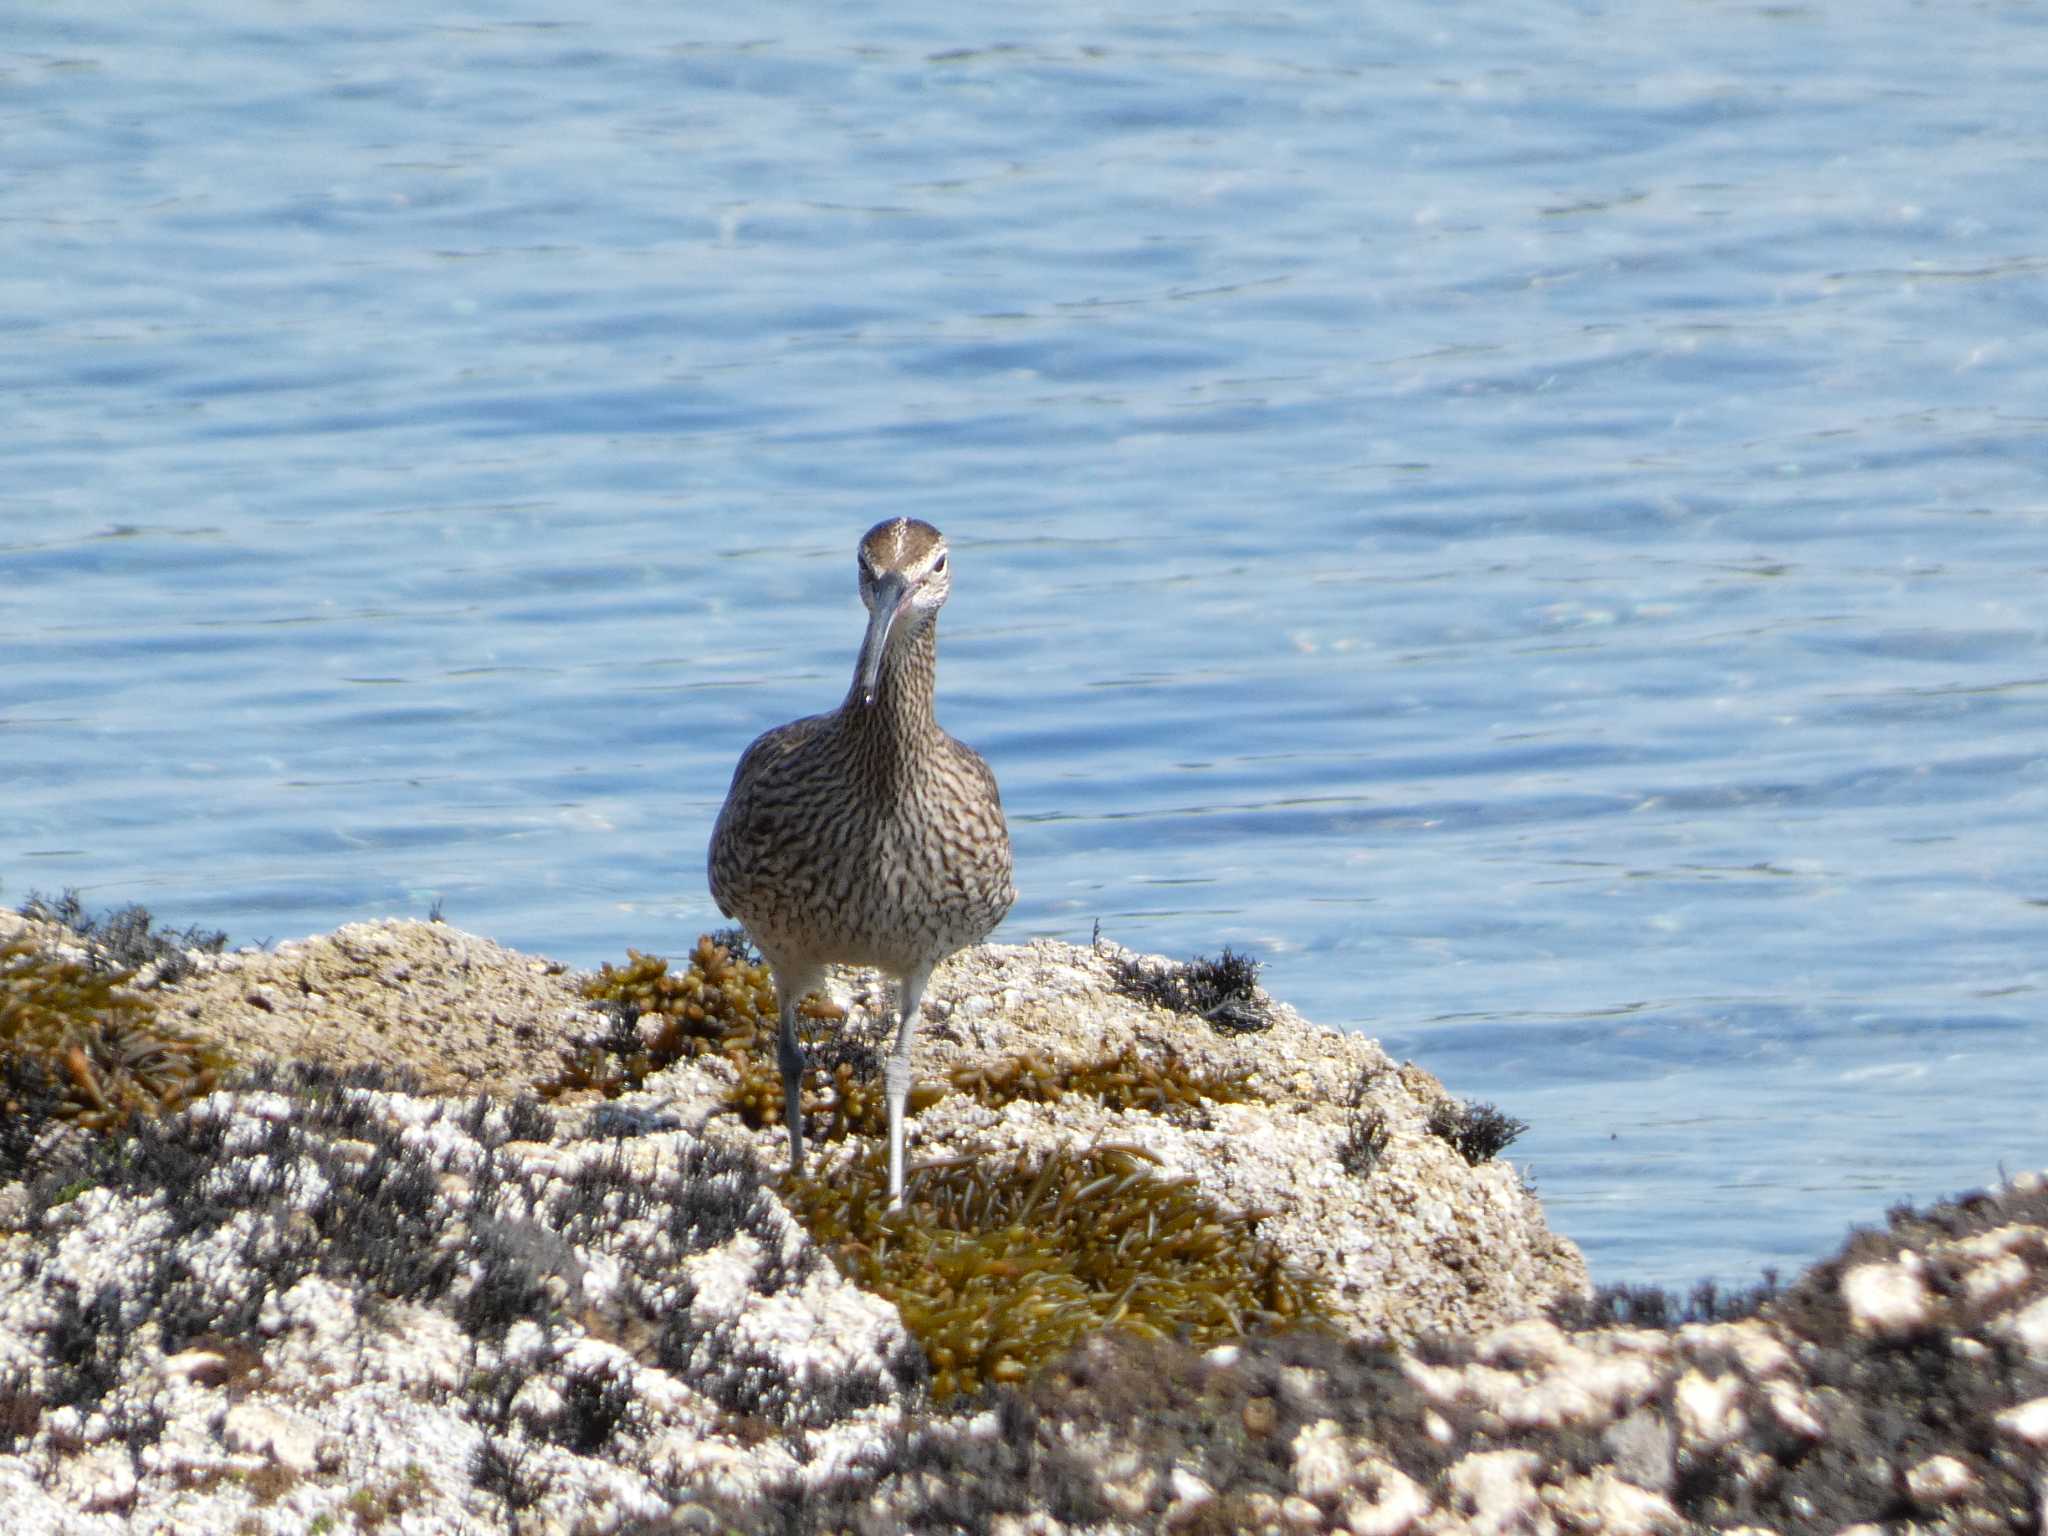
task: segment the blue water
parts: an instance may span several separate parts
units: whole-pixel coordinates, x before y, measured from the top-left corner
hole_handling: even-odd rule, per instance
[[[737,752],[760,728],[837,701],[860,627],[851,546],[877,517],[911,512],[947,529],[957,554],[942,647],[942,719],[997,766],[1013,821],[1022,899],[1001,937],[1108,935],[1167,953],[1252,949],[1276,992],[1532,1122],[1513,1153],[1603,1279],[1739,1281],[1819,1255],[1852,1222],[2048,1160],[2048,601],[2048,11],[2029,4],[1440,4],[1199,11],[1050,4],[982,20],[931,2],[712,10],[599,1],[573,21],[481,10],[427,25],[402,6],[15,7],[0,46],[0,875],[6,900],[69,886],[260,941],[441,904],[451,922],[580,964],[680,944],[712,921],[701,852]]]

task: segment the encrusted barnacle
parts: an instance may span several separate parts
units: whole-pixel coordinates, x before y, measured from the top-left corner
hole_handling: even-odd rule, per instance
[[[133,972],[97,970],[87,963],[50,953],[24,937],[0,947],[0,1055],[12,1059],[0,1081],[37,1081],[54,1096],[53,1115],[89,1130],[104,1131],[120,1124],[132,1113],[154,1114],[173,1110],[213,1090],[230,1059],[218,1045],[165,1024],[153,999],[128,989]],[[10,1096],[0,1111],[12,1115],[24,1111]]]
[[[929,1357],[935,1400],[1024,1379],[1083,1337],[1110,1327],[1152,1338],[1180,1337],[1202,1347],[1263,1327],[1306,1321],[1324,1310],[1319,1288],[1257,1235],[1258,1214],[1229,1213],[1196,1191],[1194,1179],[1162,1177],[1151,1155],[1136,1147],[1108,1145],[1032,1158],[1022,1152],[1006,1159],[957,1158],[912,1169],[903,1211],[887,1210],[885,1162],[875,1152],[784,1184],[784,1199],[848,1278],[893,1302]]]

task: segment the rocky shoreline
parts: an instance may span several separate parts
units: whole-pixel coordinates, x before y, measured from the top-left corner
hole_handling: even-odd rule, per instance
[[[440,924],[382,922],[238,955],[195,953],[125,983],[141,1004],[56,1066],[36,1124],[24,1090],[0,1156],[0,1510],[22,1531],[79,1532],[1252,1531],[2048,1531],[2048,1182],[2036,1175],[1860,1234],[1749,1315],[1659,1328],[1599,1322],[1582,1261],[1509,1166],[1459,1138],[1462,1110],[1429,1075],[1249,991],[1222,1025],[1185,1001],[1175,967],[1105,945],[984,946],[935,978],[919,1043],[913,1221],[874,1219],[864,1090],[882,1001],[857,974],[834,984],[842,1021],[821,1024],[820,1165],[792,1184],[772,1119],[755,1115],[754,972],[706,945],[689,968],[625,967],[605,986]],[[9,1014],[91,997],[92,938],[9,915]],[[126,1074],[147,1085],[174,1077],[173,1107],[112,1136],[77,1128]]]

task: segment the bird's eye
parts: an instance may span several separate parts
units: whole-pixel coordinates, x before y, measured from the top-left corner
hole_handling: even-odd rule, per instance
[[[938,574],[944,573],[947,567],[947,555],[942,553],[934,563],[932,567],[932,574]]]

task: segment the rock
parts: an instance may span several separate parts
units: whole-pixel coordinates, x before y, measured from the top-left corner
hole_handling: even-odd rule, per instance
[[[1431,1536],[1481,1532],[1878,1529],[1909,1502],[1933,1528],[1973,1532],[2048,1499],[2048,1182],[2032,1175],[1852,1238],[1753,1317],[1668,1330],[1571,1324],[1584,1269],[1508,1168],[1468,1165],[1422,1128],[1443,1089],[1417,1067],[1391,1071],[1373,1042],[1320,1030],[1276,1002],[1266,1031],[1232,1037],[1116,992],[1114,952],[1045,943],[970,951],[936,977],[928,1079],[1029,1049],[1068,1064],[1128,1048],[1243,1077],[1251,1097],[1170,1114],[1078,1094],[999,1110],[958,1092],[916,1117],[914,1158],[1038,1155],[1063,1144],[1116,1141],[1230,1209],[1271,1208],[1259,1228],[1335,1298],[1321,1330],[1246,1333],[1212,1349],[1106,1334],[966,1407],[930,1401],[928,1368],[896,1308],[847,1279],[782,1203],[780,1135],[720,1112],[734,1074],[723,1058],[686,1060],[619,1100],[514,1114],[505,1096],[533,1083],[593,1018],[559,970],[439,926],[371,923],[262,954],[220,957],[162,993],[188,1024],[230,1032],[243,1052],[316,1050],[330,1065],[276,1070],[135,1131],[119,1157],[0,1192],[0,1503],[12,1530],[119,1536],[126,1531],[385,1528],[416,1536],[782,1530],[788,1508],[806,1530],[985,1529],[1020,1536],[1186,1529]],[[1335,1156],[1361,1073],[1391,1136],[1368,1180],[1344,1171]],[[874,989],[839,978],[850,1031],[876,1025]],[[820,1144],[827,1176],[852,1150]],[[491,1018],[453,1024],[471,997]]]
[[[1324,1521],[1322,1511],[1313,1501],[1298,1495],[1292,1495],[1282,1500],[1279,1513],[1283,1522],[1292,1529],[1303,1531],[1317,1531],[1323,1529]]]
[[[1843,1274],[1840,1294],[1849,1311],[1852,1328],[1866,1336],[1890,1340],[1901,1339],[1927,1330],[1933,1322],[1932,1300],[1915,1266],[1908,1262],[1864,1264]]]
[[[1303,1496],[1316,1501],[1334,1499],[1350,1485],[1355,1467],[1354,1457],[1342,1434],[1341,1426],[1333,1419],[1325,1418],[1304,1427],[1297,1433],[1292,1446],[1295,1489]]]
[[[134,1505],[138,1490],[138,1478],[127,1452],[119,1446],[90,1450],[66,1462],[58,1479],[59,1496],[87,1514],[125,1513]]]
[[[2002,1324],[2000,1332],[2018,1345],[2038,1365],[2048,1365],[2048,1296],[2043,1296],[2012,1316]],[[2020,1289],[2015,1285],[2007,1291]]]
[[[1639,1408],[1609,1426],[1603,1433],[1602,1442],[1618,1475],[1631,1483],[1661,1493],[1671,1486],[1674,1473],[1674,1453],[1672,1427],[1662,1416],[1647,1408]]]
[[[1998,1414],[1995,1421],[2001,1432],[2024,1444],[2035,1447],[2048,1447],[2048,1397],[2039,1397]]]
[[[1742,1408],[1743,1382],[1734,1376],[1710,1378],[1695,1370],[1686,1372],[1674,1389],[1674,1400],[1680,1437],[1689,1450],[1715,1450],[1732,1442],[1747,1428],[1748,1419]]]
[[[311,1474],[318,1465],[319,1434],[313,1426],[299,1417],[254,1401],[244,1401],[227,1408],[221,1430],[222,1441],[230,1450],[263,1457],[296,1474]]]
[[[1525,1532],[1546,1536],[1557,1527],[1537,1494],[1535,1480],[1542,1459],[1527,1450],[1502,1450],[1470,1453],[1451,1466],[1445,1476],[1451,1509],[1465,1522],[1461,1528],[1475,1536],[1497,1536]]]
[[[227,1379],[231,1369],[226,1357],[217,1351],[205,1349],[188,1349],[166,1357],[161,1367],[165,1375],[176,1379],[192,1381],[205,1386],[217,1387]]]
[[[1255,1397],[1245,1403],[1240,1415],[1248,1436],[1261,1439],[1272,1433],[1277,1422],[1277,1410],[1272,1399],[1268,1397]]]
[[[1169,1502],[1165,1515],[1165,1523],[1170,1528],[1177,1528],[1195,1521],[1215,1500],[1217,1491],[1199,1476],[1183,1467],[1175,1466],[1168,1474],[1167,1483]]]
[[[1978,1480],[1967,1464],[1955,1456],[1943,1454],[1928,1457],[1906,1472],[1905,1482],[1908,1495],[1917,1506],[1930,1513],[1965,1501],[1979,1486]]]
[[[428,1085],[456,1093],[489,1089],[509,1097],[526,1087],[587,1010],[571,975],[444,924],[386,920],[349,924],[333,933],[280,944],[273,950],[218,957],[163,993],[191,1021],[218,1035],[244,1059],[261,1055],[336,1066],[373,1065],[417,1071]]]
[[[1781,1380],[1771,1380],[1763,1384],[1763,1399],[1773,1422],[1790,1435],[1809,1442],[1819,1442],[1828,1438],[1826,1425],[1812,1397],[1790,1382]]]
[[[1568,1531],[1597,1531],[1603,1536],[1680,1536],[1687,1524],[1663,1495],[1635,1485],[1602,1467],[1589,1475],[1571,1477],[1544,1492],[1545,1509]]]
[[[1429,1512],[1431,1501],[1419,1483],[1388,1461],[1376,1456],[1364,1457],[1354,1470],[1354,1491],[1343,1499],[1340,1511],[1342,1526],[1354,1536],[1404,1536]]]
[[[1265,1029],[1231,1035],[1118,992],[1118,967],[1158,963],[1106,945],[1084,948],[1043,940],[1027,946],[980,946],[940,968],[927,995],[952,1006],[974,997],[1011,996],[972,1040],[948,1029],[918,1040],[919,1074],[937,1079],[1027,1050],[1059,1063],[1097,1060],[1128,1048],[1156,1054],[1167,1049],[1188,1070],[1245,1074],[1254,1102],[1214,1104],[1199,1116],[1175,1117],[1115,1109],[1078,1094],[1054,1104],[1014,1103],[994,1117],[967,1095],[953,1094],[916,1118],[914,1154],[919,1157],[1029,1155],[1085,1141],[1141,1144],[1167,1177],[1191,1177],[1228,1208],[1270,1211],[1260,1233],[1327,1283],[1340,1320],[1360,1333],[1408,1340],[1534,1318],[1544,1306],[1587,1292],[1583,1261],[1571,1245],[1554,1236],[1511,1167],[1496,1161],[1473,1167],[1423,1127],[1444,1090],[1423,1072],[1398,1073],[1373,1041],[1316,1026],[1283,1003],[1269,1002]],[[1393,1139],[1368,1184],[1343,1172],[1336,1153],[1349,1119],[1350,1092],[1363,1075],[1377,1077]],[[864,995],[848,994],[856,1022],[868,1005]],[[762,1156],[777,1157],[772,1136],[763,1136]]]

